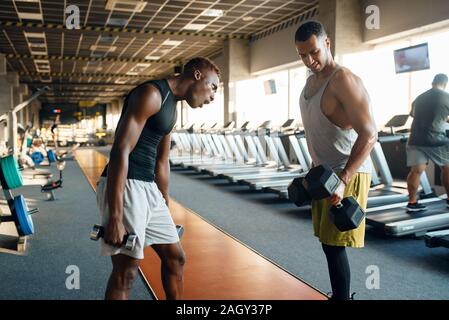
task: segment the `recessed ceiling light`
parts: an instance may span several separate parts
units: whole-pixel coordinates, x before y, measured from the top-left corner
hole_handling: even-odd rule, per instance
[[[121,78],[117,79],[113,82],[116,84],[124,84],[128,81],[127,80],[126,78]]]
[[[142,72],[146,69],[152,64],[148,63],[138,63],[127,72],[128,75],[137,75]]]
[[[146,1],[136,0],[108,0],[105,6],[106,11],[107,10],[114,11],[131,12],[136,13],[141,13],[145,7],[147,3]]]
[[[216,43],[219,41],[216,39],[213,39],[209,40],[209,43]]]
[[[158,56],[152,55],[148,55],[144,58],[147,60],[158,60],[162,57]]]
[[[90,50],[92,51],[109,52],[113,52],[118,48],[115,46],[111,46],[95,45],[91,45]]]
[[[43,20],[43,17],[41,13],[34,13],[22,12],[18,12],[18,15],[20,19],[29,20]]]
[[[176,46],[180,45],[183,41],[183,40],[180,41],[176,40],[172,40],[169,39],[165,40],[162,44],[162,45],[169,46]]]
[[[252,21],[254,18],[250,16],[246,16],[241,19],[244,21]]]
[[[215,9],[207,9],[203,11],[202,16],[217,17],[223,16],[224,12],[223,10]]]
[[[199,31],[203,29],[208,25],[204,24],[198,24],[190,23],[188,24],[182,29],[186,30],[190,30]]]

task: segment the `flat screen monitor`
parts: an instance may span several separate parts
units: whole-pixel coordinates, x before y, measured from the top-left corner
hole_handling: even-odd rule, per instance
[[[428,50],[428,43],[424,43],[419,45],[414,46],[400,49],[394,51],[395,70],[397,74],[401,73],[417,71],[421,70],[430,69],[430,66]]]

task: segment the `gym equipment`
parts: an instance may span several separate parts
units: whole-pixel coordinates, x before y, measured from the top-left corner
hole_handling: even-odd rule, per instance
[[[57,160],[57,158],[55,152],[52,150],[48,150],[47,152],[47,156],[50,163],[56,162]]]
[[[60,179],[56,181],[51,181],[41,187],[41,192],[49,192],[56,189],[61,188],[62,188],[62,180]]]
[[[184,227],[181,225],[176,225],[176,229],[179,237],[181,239],[184,232]]]
[[[0,179],[3,180],[2,183],[3,188],[7,190],[10,189],[20,188],[23,184],[22,176],[19,169],[17,161],[13,155],[9,155],[0,159],[0,165],[2,174],[0,175]]]
[[[31,215],[38,212],[37,208],[30,210],[29,211],[24,198],[21,194],[8,201],[9,206],[12,214],[10,215],[0,215],[0,222],[14,222],[19,236],[26,236],[34,234],[34,227]]]
[[[396,236],[413,235],[418,237],[424,235],[427,231],[436,230],[449,227],[449,209],[446,205],[446,194],[439,197],[421,199],[420,203],[426,206],[426,210],[418,212],[412,214],[408,213],[406,208],[408,201],[395,204],[372,208],[366,210],[367,215],[366,220],[367,224],[380,229],[388,235]]]
[[[47,200],[52,201],[56,199],[53,191],[58,188],[62,188],[63,181],[62,172],[65,167],[65,161],[58,161],[57,164],[57,168],[59,171],[59,179],[55,181],[53,180],[50,181],[41,187],[41,192],[43,193],[47,193],[48,198],[47,199]]]
[[[35,164],[38,165],[44,160],[44,157],[42,153],[38,151],[36,151],[32,153],[31,156],[32,159]]]
[[[311,169],[303,180],[296,178],[289,188],[289,192],[292,196],[292,201],[301,205],[309,199],[321,200],[330,197],[338,188],[342,182],[335,172],[329,167],[325,165],[321,165]],[[343,232],[357,228],[363,220],[365,216],[364,212],[357,202],[353,197],[346,197],[337,206],[332,206],[330,212],[329,212],[331,220],[339,230]]]
[[[430,248],[440,247],[444,247],[449,248],[449,230],[441,230],[437,231],[431,232],[425,234],[424,238],[426,246]]]
[[[123,244],[124,245],[126,249],[131,251],[134,250],[136,244],[137,238],[138,237],[134,234],[126,234],[124,237],[122,245]],[[93,229],[90,234],[90,239],[96,241],[104,237],[104,229],[101,225],[95,224],[97,225],[94,225]]]
[[[304,177],[298,177],[293,180],[288,187],[288,196],[289,200],[295,204],[296,206],[300,207],[308,203],[312,200],[310,196],[305,188],[303,184]]]
[[[131,251],[134,250],[137,239],[137,236],[133,234],[128,234],[124,236],[123,244],[124,244],[126,249]],[[96,241],[103,237],[104,235],[104,228],[100,225],[96,224],[93,228],[90,235],[90,239]],[[181,238],[184,232],[184,227],[181,225],[176,225],[176,228],[179,238]]]

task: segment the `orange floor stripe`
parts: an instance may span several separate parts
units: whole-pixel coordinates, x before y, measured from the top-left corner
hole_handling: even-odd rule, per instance
[[[186,253],[187,261],[185,268],[184,291],[183,299],[194,300],[231,300],[235,299],[246,300],[258,299],[263,300],[325,300],[326,296],[265,258],[230,236],[207,222],[198,215],[171,199],[170,208],[175,223],[183,225],[186,229],[181,242]],[[75,151],[75,156],[93,189],[107,161],[107,157],[92,149],[85,149]],[[145,257],[142,261],[140,267],[141,272],[151,289],[159,300],[165,297],[160,278],[160,260],[151,248],[145,248]]]

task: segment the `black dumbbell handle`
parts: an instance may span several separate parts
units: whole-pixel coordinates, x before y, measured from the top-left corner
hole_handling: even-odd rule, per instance
[[[99,238],[104,238],[104,228],[103,226],[99,226],[99,230],[98,235]],[[131,234],[125,234],[122,242],[122,245],[125,245],[128,239]]]

